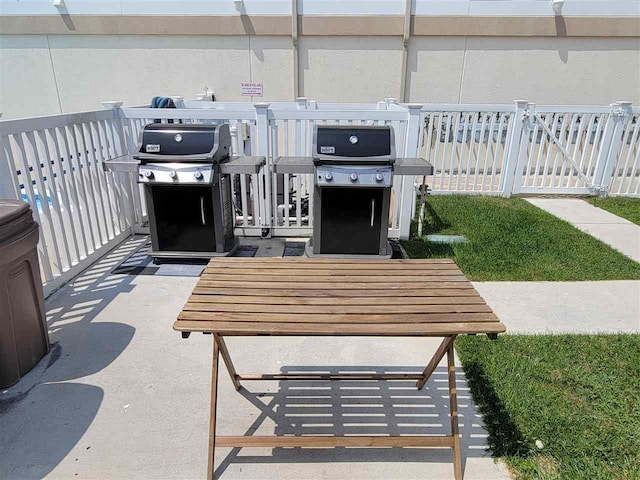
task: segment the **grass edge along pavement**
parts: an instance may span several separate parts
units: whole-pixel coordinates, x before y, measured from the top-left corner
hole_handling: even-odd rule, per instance
[[[456,348],[473,396],[489,433],[488,442],[493,455],[504,460],[517,480],[541,479],[554,480],[610,479],[631,480],[640,478],[640,335],[621,334],[617,335],[503,335],[493,342],[484,336],[460,336],[456,341]]]
[[[403,242],[403,246],[410,258],[453,258],[470,280],[477,281],[568,281],[640,279],[640,265],[599,240],[520,198],[508,198],[489,196],[433,195],[428,197],[422,238],[415,237]],[[464,235],[470,242],[447,245],[429,242],[425,235],[434,233]]]
[[[634,223],[640,226],[640,198],[618,197],[609,197],[605,198],[595,197],[586,197],[584,200],[595,206]]]

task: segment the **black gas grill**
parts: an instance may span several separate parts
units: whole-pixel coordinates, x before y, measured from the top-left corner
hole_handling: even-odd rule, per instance
[[[308,248],[311,254],[366,255],[390,256],[387,239],[387,229],[395,149],[394,133],[390,126],[353,127],[347,126],[318,126],[314,132],[313,161],[315,166],[314,215],[313,239]]]
[[[348,126],[318,125],[314,130],[312,158],[300,157],[281,157],[275,164],[276,173],[314,173],[313,236],[307,245],[307,256],[391,257],[391,249],[388,243],[388,228],[391,190],[394,175],[430,175],[434,168],[423,159],[406,159],[396,158],[394,129],[390,126]]]
[[[231,139],[228,125],[186,125],[154,123],[146,126],[143,130],[138,154],[133,157],[139,161],[138,174],[139,183],[145,184],[145,198],[148,212],[152,244],[151,256],[157,261],[162,258],[206,258],[231,254],[238,248],[238,241],[234,234],[234,211],[231,194],[230,173],[256,173],[263,160],[258,157],[230,157]],[[247,158],[255,160],[247,163]]]

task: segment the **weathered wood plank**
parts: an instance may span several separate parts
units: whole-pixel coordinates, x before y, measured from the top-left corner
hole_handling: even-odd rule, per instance
[[[261,274],[247,275],[225,274],[211,274],[205,273],[200,277],[204,281],[215,281],[258,282],[267,282],[271,283],[286,282],[339,282],[384,283],[393,282],[402,283],[449,282],[468,282],[467,278],[462,274],[436,275],[431,276],[419,275],[369,275],[365,276],[351,275],[316,275],[312,276],[302,275],[298,276],[294,275],[283,275]]]
[[[198,284],[193,291],[193,294],[227,296],[275,296],[313,298],[321,298],[376,297],[384,298],[384,302],[391,298],[422,297],[456,297],[479,296],[478,292],[473,288],[461,289],[433,288],[426,288],[418,289],[411,287],[401,290],[392,291],[387,289],[383,290],[375,288],[363,289],[308,289],[300,290],[292,289],[288,290],[267,288],[230,288],[202,286]]]
[[[279,437],[273,436],[216,436],[218,447],[252,447],[271,448],[280,447],[284,448],[289,447],[325,448],[342,447],[433,447],[440,448],[453,446],[453,438],[449,436],[283,436]]]
[[[388,290],[421,289],[474,289],[469,281],[452,282],[428,282],[424,281],[411,283],[402,283],[398,282],[388,283],[342,282],[280,282],[236,281],[211,281],[202,279],[198,282],[197,287],[241,288],[252,289],[257,289],[310,290],[327,289],[334,290],[338,289],[365,290],[372,288]]]
[[[401,323],[376,325],[372,329],[372,324],[348,323],[300,323],[238,322],[177,320],[174,324],[173,328],[178,331],[197,332],[213,332],[226,336],[280,335],[285,336],[304,336],[308,335],[317,336],[442,336],[472,333],[502,333],[506,330],[502,323],[494,321],[487,322],[435,323]]]
[[[374,269],[363,269],[355,267],[351,268],[330,269],[326,268],[321,269],[313,268],[270,268],[262,266],[254,268],[241,268],[226,266],[224,267],[206,267],[202,274],[215,275],[262,275],[285,276],[292,275],[312,277],[313,276],[365,276],[398,275],[405,272],[410,275],[430,276],[449,275],[463,275],[461,271],[456,267],[441,269],[389,269],[380,268]]]
[[[210,312],[224,312],[253,313],[260,314],[260,319],[264,313],[298,314],[311,315],[333,315],[348,314],[350,318],[357,314],[361,314],[364,318],[372,316],[382,316],[382,314],[393,314],[387,321],[392,321],[400,316],[399,314],[448,313],[492,313],[490,307],[485,304],[451,304],[429,305],[382,305],[378,304],[360,305],[283,305],[261,304],[229,304],[189,302],[183,307],[183,311]]]
[[[332,265],[324,263],[295,263],[287,262],[281,263],[267,262],[263,262],[256,259],[255,262],[225,263],[209,263],[204,270],[218,270],[222,269],[231,270],[248,270],[253,271],[257,269],[267,270],[268,272],[286,270],[301,270],[305,271],[314,270],[328,270],[332,271],[341,270],[368,270],[399,271],[415,270],[423,272],[434,270],[451,270],[460,271],[458,266],[454,263],[434,264],[390,263],[380,264],[379,262],[373,263],[354,264],[352,263],[347,264],[337,263]]]
[[[394,381],[405,380],[420,380],[423,375],[415,373],[391,373],[387,374],[367,373],[353,373],[335,374],[313,373],[289,373],[287,374],[246,374],[236,375],[237,380],[260,381],[298,380],[305,381],[318,381],[323,380],[330,381],[353,380],[351,381],[384,380],[390,380]]]
[[[456,264],[451,258],[431,259],[349,259],[319,258],[297,257],[217,257],[210,260],[209,266],[214,266],[218,263],[240,263],[267,262],[279,264],[294,263],[309,263],[318,264],[322,263],[329,264],[358,264],[356,265],[370,264]]]
[[[318,306],[333,305],[360,305],[364,306],[371,305],[372,301],[371,297],[320,297],[280,296],[250,296],[207,294],[203,292],[191,294],[187,302],[191,303],[243,304],[270,305],[314,305]],[[474,304],[485,305],[484,301],[476,292],[470,292],[471,296],[443,296],[405,297],[386,297],[377,303],[384,305],[437,305],[460,304]]]
[[[393,325],[399,323],[445,323],[498,322],[497,317],[492,312],[468,313],[407,313],[385,314],[340,314],[306,313],[302,314],[290,313],[253,313],[231,312],[220,312],[204,311],[196,305],[194,310],[190,310],[188,305],[178,316],[178,320],[205,321],[232,322],[290,323],[323,323],[332,324],[336,323],[353,324],[358,323],[369,324],[371,329],[380,327],[380,325],[373,326],[370,324],[384,324]]]

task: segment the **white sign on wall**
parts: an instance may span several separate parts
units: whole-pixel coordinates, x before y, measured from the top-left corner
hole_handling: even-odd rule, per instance
[[[241,82],[241,96],[252,96],[263,97],[263,82]]]

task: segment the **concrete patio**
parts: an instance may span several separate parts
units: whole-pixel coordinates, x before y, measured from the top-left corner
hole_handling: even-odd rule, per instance
[[[193,277],[112,275],[111,270],[147,240],[134,236],[46,301],[52,346],[50,354],[16,386],[0,393],[0,479],[56,478],[165,479],[205,477],[212,337],[195,334],[185,341],[170,327],[197,280]],[[218,430],[221,434],[363,434],[367,435],[444,434],[449,428],[446,372],[442,364],[422,392],[416,390],[413,382],[303,382],[250,382],[237,394],[225,374],[220,379]],[[216,473],[224,479],[298,479],[302,478],[351,479],[452,479],[453,471],[450,449],[276,449],[218,449]],[[239,372],[299,371],[319,366],[328,371],[363,369],[379,372],[421,370],[440,340],[436,339],[387,339],[365,338],[315,339],[303,338],[235,338],[227,339]],[[466,479],[509,479],[506,469],[487,453],[487,436],[460,369],[458,377],[464,472]],[[258,255],[282,255],[283,242],[252,239],[249,243],[260,246]]]

